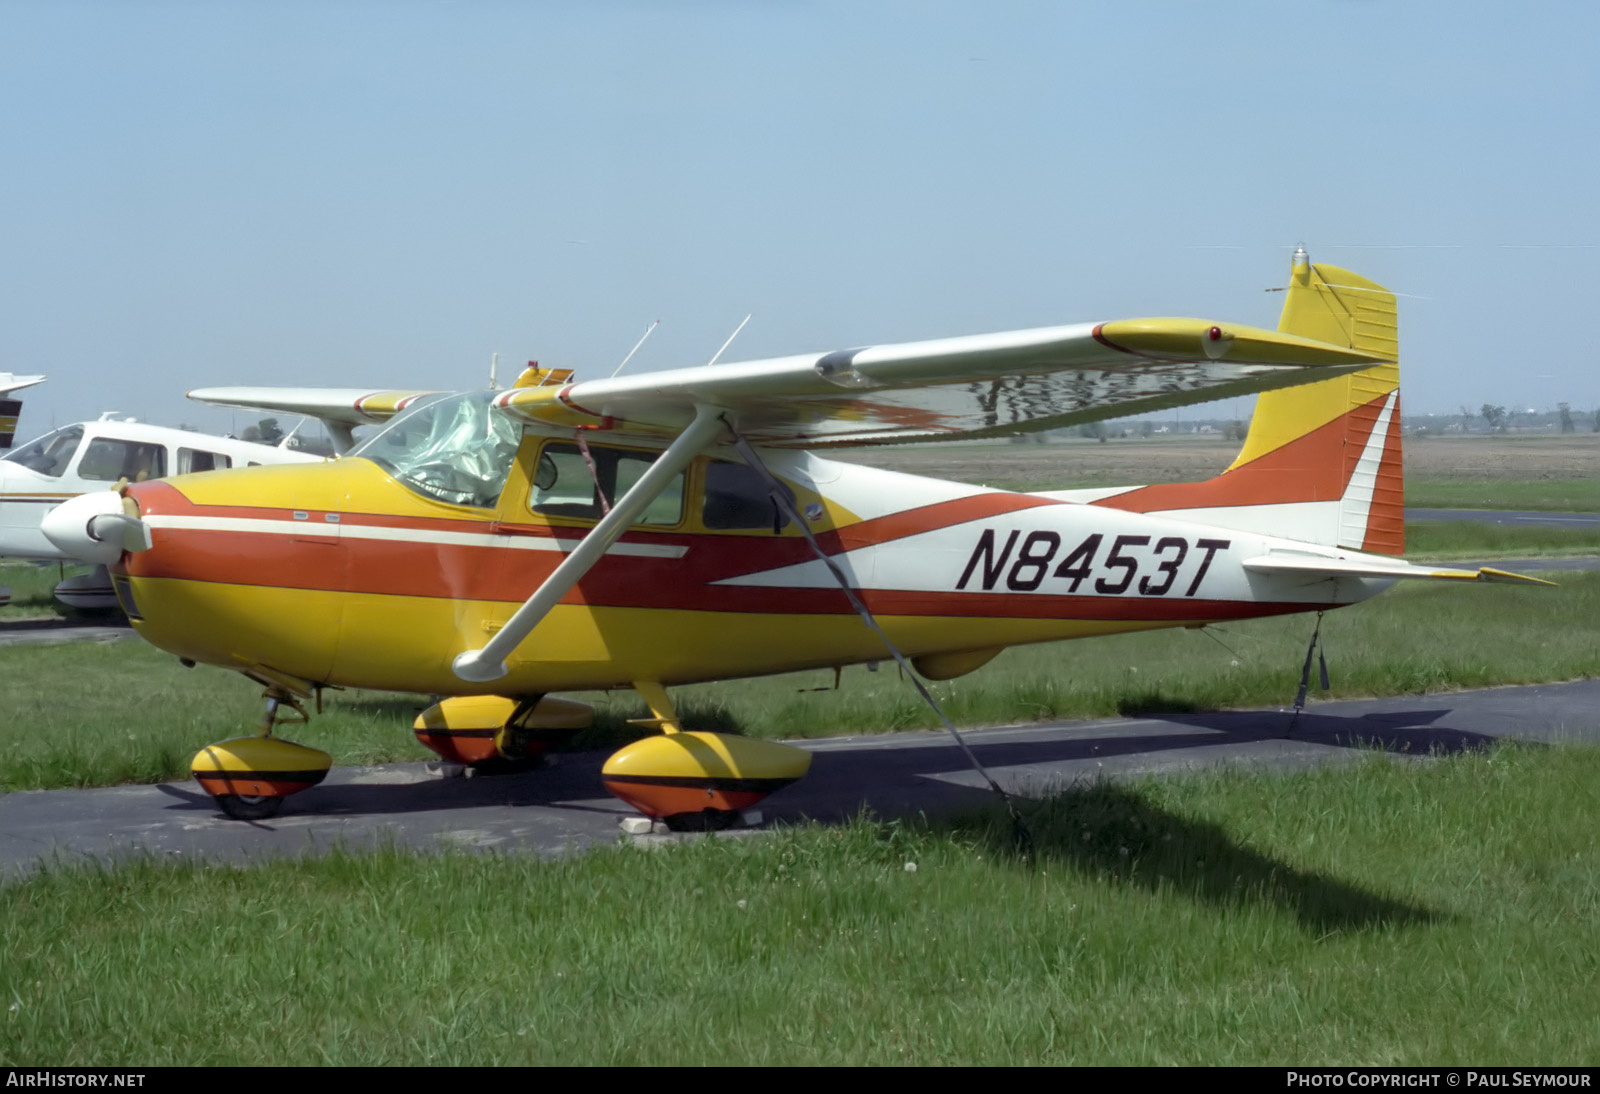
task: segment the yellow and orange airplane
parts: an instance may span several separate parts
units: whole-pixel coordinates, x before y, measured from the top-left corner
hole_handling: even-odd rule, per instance
[[[665,732],[625,747],[604,766],[608,788],[646,814],[686,825],[732,815],[806,772],[809,754],[777,743],[682,730],[667,691],[672,685],[883,660],[888,642],[926,679],[970,673],[1012,645],[1332,608],[1368,599],[1399,578],[1517,579],[1493,570],[1444,570],[1404,562],[1396,303],[1390,291],[1350,272],[1296,254],[1277,331],[1189,318],[1125,320],[874,347],[579,382],[566,371],[530,368],[511,390],[455,393],[212,388],[192,395],[210,401],[318,415],[341,437],[359,423],[388,422],[346,456],[324,464],[231,470],[136,484],[75,499],[51,514],[46,531],[65,551],[108,563],[123,606],[141,636],[184,659],[235,669],[268,689],[263,732],[202,749],[194,773],[231,816],[263,817],[326,774],[329,756],[271,735],[282,713],[332,685],[448,696],[417,720],[417,737],[452,762],[487,765],[531,756],[587,723],[589,710],[552,692],[634,687]],[[1263,391],[1241,454],[1225,472],[1203,483],[1022,494],[887,472],[821,458],[819,448],[999,437]]]

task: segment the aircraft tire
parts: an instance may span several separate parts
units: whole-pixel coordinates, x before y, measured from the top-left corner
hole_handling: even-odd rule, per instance
[[[727,810],[706,809],[698,812],[688,812],[669,815],[661,818],[670,830],[676,832],[702,832],[719,831],[737,827],[742,823],[740,813]]]
[[[275,796],[217,795],[215,800],[224,813],[233,819],[249,821],[266,819],[276,815],[282,807],[284,798]]]

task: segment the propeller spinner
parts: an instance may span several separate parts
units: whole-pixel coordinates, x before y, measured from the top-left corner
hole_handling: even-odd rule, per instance
[[[137,505],[116,489],[80,495],[68,500],[46,514],[41,523],[41,531],[51,543],[68,555],[102,565],[118,562],[124,551],[135,552],[151,549],[152,543],[149,527],[139,518]]]

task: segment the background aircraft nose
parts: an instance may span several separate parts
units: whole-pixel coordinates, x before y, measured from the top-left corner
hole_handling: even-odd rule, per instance
[[[135,514],[129,513],[120,492],[113,489],[84,494],[70,499],[46,514],[41,523],[41,530],[47,539],[59,549],[70,556],[103,565],[116,563],[124,551],[147,550],[151,545],[149,529]]]

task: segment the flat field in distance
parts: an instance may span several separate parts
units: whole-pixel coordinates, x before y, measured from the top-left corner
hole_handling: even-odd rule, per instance
[[[954,443],[841,450],[836,458],[869,466],[1008,489],[1032,490],[1198,481],[1222,472],[1237,454],[1240,444],[1217,434],[1116,438],[1101,442],[1077,437],[1041,443]],[[1555,511],[1600,511],[1600,433],[1406,436],[1403,447],[1407,505],[1415,507],[1536,509]]]

